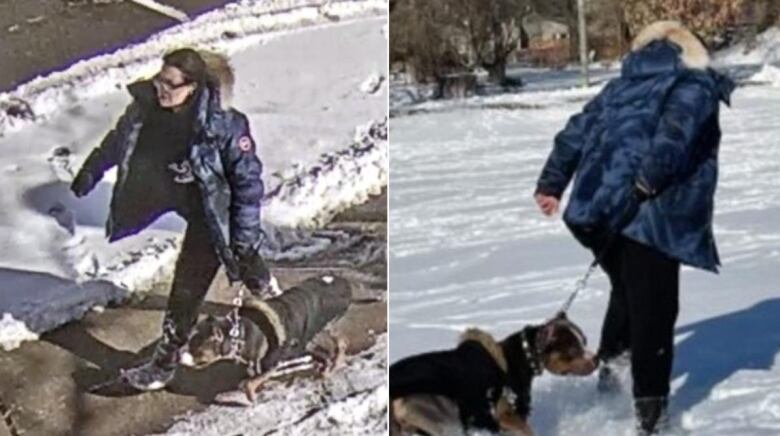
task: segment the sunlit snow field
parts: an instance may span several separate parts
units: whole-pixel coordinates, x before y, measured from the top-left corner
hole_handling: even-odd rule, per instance
[[[391,190],[390,194],[391,362],[414,353],[455,346],[460,330],[476,324],[500,337],[555,314],[592,258],[570,235],[558,216],[550,220],[539,213],[532,199],[535,182],[552,146],[553,136],[598,88],[576,89],[552,72],[549,81],[560,83],[557,90],[544,89],[545,74],[534,73],[536,91],[428,105],[436,111],[392,118]],[[765,85],[738,88],[733,96],[733,107],[721,109],[723,138],[720,156],[720,179],[716,199],[715,232],[723,264],[720,275],[683,269],[671,413],[676,424],[674,433],[704,435],[780,435],[780,273],[780,129],[777,122],[780,111],[780,88]],[[579,379],[554,378],[546,374],[534,384],[532,424],[540,435],[633,434],[630,389],[617,398],[606,400],[595,393],[595,376]],[[583,327],[595,349],[609,290],[607,279],[599,270],[571,309],[570,317]]]

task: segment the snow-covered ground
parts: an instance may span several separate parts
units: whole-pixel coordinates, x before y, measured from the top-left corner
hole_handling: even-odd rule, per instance
[[[420,113],[392,118],[392,187],[390,197],[391,362],[414,353],[455,346],[460,331],[475,324],[502,337],[531,323],[539,323],[556,312],[586,269],[592,255],[576,243],[558,218],[545,218],[531,200],[535,182],[552,145],[553,136],[598,88],[547,90],[541,83],[534,92],[470,99],[462,101],[425,103]],[[721,112],[723,136],[715,221],[715,231],[724,267],[719,275],[683,269],[671,411],[677,434],[710,435],[780,435],[780,243],[780,149],[777,117],[780,112],[780,88],[755,84],[735,91],[732,108]],[[578,379],[543,376],[534,383],[532,424],[539,435],[633,435],[633,417],[629,392],[609,400],[597,396],[594,376]],[[596,348],[609,289],[606,277],[599,271],[573,306],[569,316],[582,327]],[[574,84],[558,80],[560,72],[551,77],[565,88]],[[544,72],[538,71],[531,76],[544,81]]]
[[[256,403],[250,407],[245,408],[228,405],[212,405],[204,412],[183,417],[164,434],[171,436],[197,435],[202,436],[277,434],[295,436],[324,435],[337,436],[352,436],[381,435],[387,432],[386,422],[388,390],[386,381],[387,367],[387,336],[379,337],[376,345],[358,355],[347,358],[347,367],[339,369],[321,381],[310,379],[296,379],[289,385],[282,387],[269,384],[267,389],[261,391]]]
[[[533,68],[521,65],[510,65],[507,69],[507,77],[522,83],[522,93],[558,90],[581,85],[583,81],[580,66],[571,65],[565,68],[552,70]],[[404,113],[413,108],[424,110],[430,106],[435,108],[440,105],[434,100],[436,92],[435,85],[431,84],[420,85],[410,81],[405,75],[394,75],[389,97],[390,105],[390,111],[398,113]],[[590,85],[598,85],[620,74],[620,67],[619,63],[614,62],[609,64],[592,64],[589,71]],[[484,85],[477,90],[483,96],[460,101],[461,103],[473,105],[481,101],[506,98],[506,93],[496,86],[484,86],[485,74],[478,74],[478,80]]]
[[[89,307],[105,305],[170,274],[184,222],[174,215],[163,216],[148,231],[109,246],[102,235],[115,173],[111,171],[89,196],[78,200],[67,190],[72,174],[112,125],[130,99],[123,86],[158,70],[162,54],[173,47],[192,46],[229,53],[237,75],[233,105],[247,114],[264,164],[267,193],[263,217],[271,239],[267,255],[289,258],[291,253],[274,252],[273,237],[283,235],[287,227],[316,227],[338,211],[380,191],[387,182],[386,65],[387,50],[386,0],[351,0],[325,3],[312,0],[239,1],[151,37],[146,42],[79,63],[64,70],[32,81],[0,96],[0,185],[0,338],[0,345],[7,349],[83,314]],[[294,253],[300,257],[322,248],[326,241],[309,241],[306,233],[294,232],[303,247]]]
[[[718,65],[753,64],[763,64],[780,63],[780,27],[775,26],[768,29],[761,34],[757,36],[755,43],[749,48],[746,43],[740,43],[719,52],[713,57]]]

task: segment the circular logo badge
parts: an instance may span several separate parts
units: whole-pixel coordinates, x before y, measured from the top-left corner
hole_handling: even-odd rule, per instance
[[[252,141],[248,136],[244,136],[240,138],[238,143],[239,149],[245,152],[248,152],[252,150]]]

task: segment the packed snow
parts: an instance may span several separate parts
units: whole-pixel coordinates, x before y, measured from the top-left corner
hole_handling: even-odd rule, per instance
[[[780,87],[780,67],[775,66],[773,65],[767,64],[762,67],[762,69],[751,77],[751,81],[761,83],[765,83],[770,84],[776,87]]]
[[[368,93],[360,89],[370,79],[386,76],[386,1],[360,0],[326,2],[296,0],[238,1],[150,37],[148,41],[75,64],[65,70],[35,79],[0,97],[0,152],[3,157],[0,180],[4,187],[0,197],[0,316],[0,344],[7,349],[82,315],[88,308],[113,303],[171,274],[184,222],[172,213],[162,217],[146,232],[109,245],[102,234],[116,172],[111,170],[90,195],[78,200],[68,190],[71,177],[130,101],[124,85],[154,73],[159,68],[161,55],[172,47],[191,46],[228,53],[238,76],[232,104],[247,115],[263,162],[267,196],[263,208],[264,226],[269,237],[265,255],[274,258],[302,258],[327,247],[329,240],[304,229],[316,229],[336,213],[379,192],[387,183],[387,160],[386,80],[377,82]],[[285,251],[279,251],[281,237],[286,237]]]
[[[219,436],[227,434],[243,434],[250,435],[275,434],[296,436],[323,435],[341,436],[348,435],[381,435],[387,432],[386,422],[388,390],[386,381],[387,365],[387,335],[378,338],[377,344],[362,353],[348,358],[345,367],[336,370],[325,379],[297,378],[288,385],[280,386],[272,382],[261,392],[255,404],[248,407],[239,407],[229,404],[211,406],[203,412],[181,417],[165,434],[171,436],[199,435],[206,436]],[[244,401],[242,393],[236,392],[235,402]]]
[[[454,347],[460,332],[470,326],[481,326],[501,338],[529,324],[539,323],[556,313],[586,270],[593,256],[576,242],[558,217],[544,218],[532,199],[536,179],[551,149],[553,137],[599,88],[571,89],[577,82],[564,78],[565,72],[550,73],[551,87],[544,85],[546,71],[526,72],[538,85],[529,92],[401,107],[392,121],[392,187],[390,197],[391,362],[415,353]],[[681,283],[681,300],[671,408],[674,434],[717,435],[780,435],[780,300],[777,268],[780,263],[780,153],[777,118],[780,107],[780,88],[751,81],[751,86],[740,87],[733,96],[733,107],[721,109],[723,136],[716,206],[715,232],[724,267],[719,275],[683,268]],[[534,383],[532,424],[538,435],[633,435],[630,385],[615,399],[598,396],[595,377],[565,378],[544,375]],[[599,271],[574,303],[569,316],[585,330],[592,348],[596,348],[609,290],[607,277]]]

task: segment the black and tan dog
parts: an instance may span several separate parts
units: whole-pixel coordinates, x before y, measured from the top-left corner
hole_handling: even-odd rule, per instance
[[[462,434],[468,429],[480,429],[516,435],[533,435],[527,420],[530,413],[532,379],[546,370],[559,375],[586,375],[593,372],[597,365],[595,354],[586,349],[586,338],[579,328],[562,313],[542,325],[527,327],[498,342],[487,332],[477,329],[469,329],[463,335],[457,349],[419,354],[401,360],[390,366],[391,432],[398,434],[420,432],[433,436]]]
[[[281,363],[307,356],[313,357],[323,372],[331,369],[342,359],[347,345],[345,339],[328,336],[326,330],[330,324],[344,315],[352,301],[352,288],[346,279],[329,275],[308,279],[278,296],[264,301],[253,297],[245,299],[241,309],[236,339],[229,335],[234,324],[226,317],[217,318],[210,316],[196,325],[181,359],[182,365],[199,368],[207,366],[219,360],[234,360],[247,365],[250,378],[243,383],[243,388],[249,400],[254,402],[257,389],[266,381],[280,374]],[[330,344],[317,344],[314,338],[320,339],[324,336],[330,337]]]

